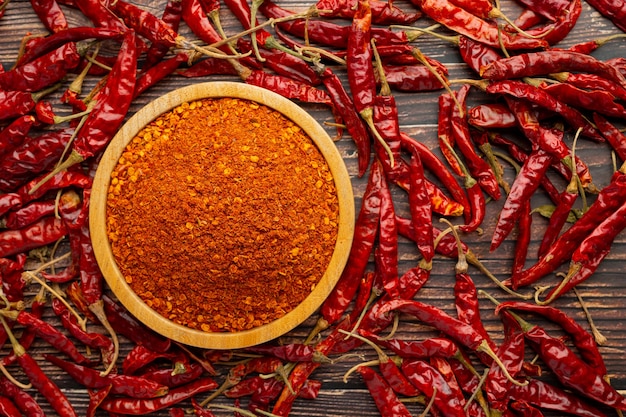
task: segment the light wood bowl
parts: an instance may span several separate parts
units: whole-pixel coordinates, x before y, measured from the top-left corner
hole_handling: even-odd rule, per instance
[[[242,83],[228,82],[208,82],[177,89],[151,102],[130,118],[110,143],[99,164],[94,181],[90,205],[90,228],[96,259],[111,290],[119,300],[133,315],[150,328],[166,337],[184,344],[203,348],[218,349],[236,349],[260,344],[281,336],[299,325],[314,313],[328,296],[341,274],[347,260],[352,241],[355,213],[353,193],[348,173],[344,163],[332,140],[321,126],[304,110],[289,100],[270,91]],[[201,99],[227,97],[251,100],[265,105],[281,113],[302,128],[315,143],[326,160],[332,173],[338,194],[339,210],[339,223],[337,240],[328,268],[318,284],[307,298],[292,311],[268,324],[240,332],[206,332],[189,328],[169,320],[152,309],[130,288],[117,265],[107,236],[106,217],[106,203],[111,174],[126,146],[146,125],[164,113],[183,103]]]

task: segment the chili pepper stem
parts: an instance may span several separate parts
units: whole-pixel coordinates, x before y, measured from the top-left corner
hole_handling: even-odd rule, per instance
[[[438,391],[437,392],[437,387],[433,387],[433,393],[428,403],[422,412],[418,417],[426,417],[432,408]]]
[[[522,294],[515,291],[506,285],[491,273],[487,268],[470,249],[465,255],[468,262],[475,267],[482,273],[486,276],[493,282],[501,289],[511,295],[521,299],[528,300],[533,298],[533,294]]]
[[[253,49],[256,59],[260,62],[265,62],[266,60],[261,55],[259,51],[257,38],[256,31],[251,34],[252,51]],[[258,9],[263,2],[263,0],[253,0],[251,5],[250,16],[251,21],[250,24],[251,27],[256,24],[256,17]]]
[[[348,383],[348,380],[350,376],[351,375],[361,367],[366,366],[376,366],[380,364],[380,360],[376,359],[378,360],[373,360],[365,362],[360,363],[354,366],[344,373],[343,379],[344,383]]]
[[[545,305],[549,304],[557,298],[561,292],[572,278],[574,276],[579,272],[582,267],[581,263],[573,263],[570,267],[566,275],[551,293],[551,295],[543,301],[539,299],[539,296],[545,292],[548,287],[544,286],[536,289],[534,297],[535,303],[539,305]]]
[[[440,28],[442,24],[435,24],[425,28],[418,28],[410,26],[400,25],[390,25],[389,28],[392,29],[399,29],[403,30],[407,38],[408,42],[412,42],[416,40],[423,34],[429,34],[443,40],[450,42],[454,45],[458,45],[460,36],[448,36],[434,32],[434,30]]]
[[[117,335],[115,331],[112,327],[108,320],[104,310],[104,302],[101,300],[96,301],[98,302],[93,303],[88,306],[89,310],[93,313],[110,335],[113,343],[114,349],[112,357],[109,366],[105,370],[101,372],[101,376],[105,376],[109,374],[113,369],[116,363],[119,356],[119,341]]]
[[[200,407],[205,407],[212,401],[227,390],[234,386],[241,381],[241,377],[235,376],[231,371],[227,376],[223,383],[209,396],[206,399],[199,403]]]
[[[449,80],[445,80],[441,74],[433,67],[423,54],[418,48],[412,48],[411,52],[413,56],[425,66],[427,67],[429,71],[433,74],[450,95],[455,104],[461,113],[464,114],[463,109],[456,96],[451,89]]]
[[[489,346],[486,340],[483,340],[480,344],[476,350],[478,352],[482,352],[486,354],[491,357],[496,365],[501,368],[502,371],[506,378],[513,384],[519,386],[524,386],[528,384],[528,381],[520,382],[514,379],[510,374],[506,367],[495,353]]]
[[[18,356],[22,356],[27,353],[24,348],[18,341],[13,333],[11,329],[6,322],[4,316],[0,315],[0,321],[10,341],[15,355]],[[24,384],[18,381],[14,378],[10,374],[2,364],[0,364],[0,369],[4,375],[20,388],[25,389],[29,389],[32,387],[32,383]]]
[[[467,401],[464,410],[467,412],[472,401],[478,397],[479,393],[481,393],[482,386],[483,386],[487,378],[489,373],[489,369],[487,368],[483,371],[483,375],[480,377],[479,382],[476,388],[470,397]],[[487,413],[488,416],[491,413]]]
[[[78,113],[74,113],[70,115],[64,116],[56,116],[56,114],[53,118],[55,124],[59,124],[75,119],[88,115],[91,111],[91,108],[86,110]]]
[[[304,344],[308,344],[312,343],[313,339],[321,332],[325,330],[330,327],[330,325],[327,320],[322,317],[320,317],[316,323],[315,327],[313,328],[307,337],[304,342]]]
[[[69,168],[84,161],[84,159],[81,155],[74,151],[72,151],[66,160],[62,162],[57,166],[42,179],[36,184],[35,184],[33,188],[29,190],[29,194],[33,194],[43,185],[57,174],[60,172]]]
[[[598,345],[602,346],[607,343],[607,338],[603,335],[600,332],[596,326],[588,309],[587,306],[579,292],[577,288],[574,287],[573,290],[582,308],[586,318],[590,326],[594,339]]]

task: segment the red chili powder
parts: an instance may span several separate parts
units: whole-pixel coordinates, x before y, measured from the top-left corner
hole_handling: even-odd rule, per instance
[[[270,322],[286,314],[304,300],[320,280],[333,254],[338,230],[338,201],[334,181],[326,161],[310,138],[294,123],[276,111],[248,100],[221,98],[186,103],[161,116],[147,126],[130,142],[113,172],[107,202],[107,222],[108,234],[117,263],[128,284],[149,306],[165,317],[184,326],[205,331],[236,331],[253,328]]]

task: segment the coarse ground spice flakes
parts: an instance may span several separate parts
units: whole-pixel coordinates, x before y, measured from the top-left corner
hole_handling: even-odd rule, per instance
[[[236,331],[253,328],[280,318],[304,300],[321,278],[332,256],[337,236],[339,214],[337,192],[329,167],[314,143],[298,126],[278,112],[251,101],[229,98],[199,100],[184,104],[161,116],[147,126],[129,143],[112,174],[107,204],[107,231],[117,263],[130,286],[148,305],[165,317],[185,326],[206,331]]]

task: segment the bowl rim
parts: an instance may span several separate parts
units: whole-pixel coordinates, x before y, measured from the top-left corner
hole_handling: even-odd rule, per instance
[[[245,83],[212,81],[188,85],[171,91],[147,104],[128,119],[111,141],[100,160],[94,179],[89,208],[89,223],[95,258],[111,291],[133,316],[158,333],[182,344],[209,349],[235,349],[261,344],[283,335],[301,324],[319,308],[335,286],[348,260],[354,230],[355,212],[353,192],[347,168],[333,141],[324,129],[309,113],[292,101],[271,91]],[[337,239],[327,270],[311,293],[295,308],[283,316],[267,324],[239,332],[207,332],[189,328],[171,321],[150,308],[128,285],[116,263],[107,234],[106,219],[106,205],[111,173],[129,142],[148,124],[161,115],[184,103],[207,98],[224,98],[228,97],[250,100],[266,106],[281,113],[303,129],[315,144],[327,162],[334,179],[339,204],[339,219]]]

